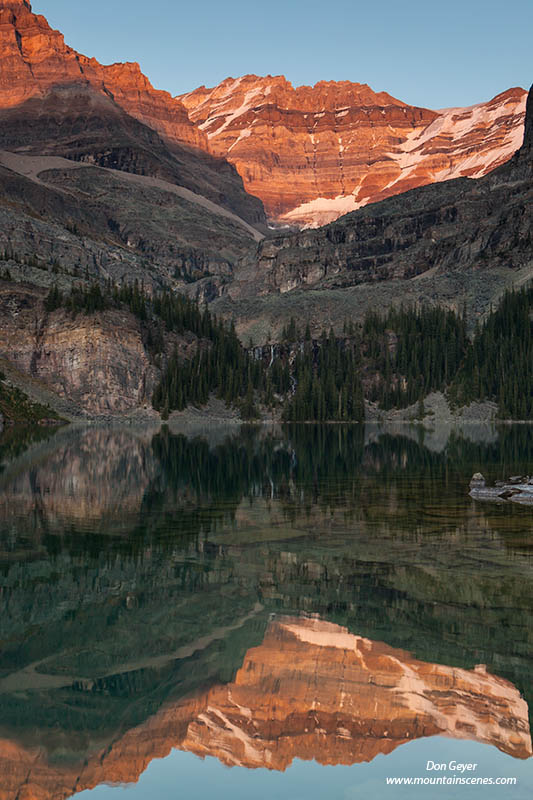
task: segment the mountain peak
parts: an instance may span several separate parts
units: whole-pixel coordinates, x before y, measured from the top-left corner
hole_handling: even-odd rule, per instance
[[[191,119],[208,138],[211,152],[228,159],[242,175],[246,191],[261,198],[272,219],[298,225],[320,225],[365,205],[425,184],[461,177],[479,177],[508,161],[522,143],[526,92],[519,88],[512,88],[483,103],[467,108],[453,108],[436,111],[409,105],[385,92],[376,92],[366,84],[347,81],[319,81],[313,86],[294,86],[282,76],[245,75],[239,78],[228,78],[214,88],[202,87],[179,98],[187,109]]]
[[[78,53],[66,44],[61,33],[51,28],[44,16],[33,13],[29,0],[0,0],[0,73],[2,77],[0,84],[0,109],[14,108],[35,97],[43,97],[53,88],[64,85],[88,83],[96,91],[110,94],[124,111],[155,130],[168,140],[207,149],[205,136],[191,122],[183,105],[168,93],[154,89],[136,62],[102,65],[95,59]]]

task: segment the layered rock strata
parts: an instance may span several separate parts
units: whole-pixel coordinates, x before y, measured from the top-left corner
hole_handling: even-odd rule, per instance
[[[270,625],[263,643],[249,652],[233,683],[210,692],[205,710],[190,723],[182,748],[203,755],[215,755],[226,764],[284,770],[294,758],[312,759],[324,764],[354,764],[372,760],[378,754],[391,752],[397,746],[422,736],[443,735],[489,743],[517,757],[526,758],[532,754],[527,705],[513,686],[506,681],[487,674],[482,667],[469,671],[420,662],[403,652],[349,633],[345,628],[317,619],[286,618]]]
[[[409,105],[383,92],[375,92],[365,84],[321,81],[314,86],[293,87],[283,76],[229,78],[210,90],[203,87],[177,98],[153,88],[136,63],[103,65],[66,45],[62,33],[52,29],[44,17],[34,13],[26,0],[4,0],[0,8],[0,109],[34,111],[32,102],[41,100],[58,87],[87,87],[112,101],[127,114],[159,134],[181,163],[188,180],[198,171],[218,189],[218,201],[240,211],[248,221],[264,224],[261,206],[252,198],[246,202],[239,178],[228,162],[236,167],[248,193],[262,199],[272,219],[304,226],[324,224],[364,205],[424,184],[465,176],[480,177],[506,161],[519,146],[522,134],[526,92],[515,87],[477,106],[436,111]],[[102,141],[85,155],[99,158],[106,149]],[[108,158],[131,161],[131,155],[117,154],[112,147]],[[77,133],[85,138],[83,125]],[[189,162],[195,152],[194,165]],[[73,141],[75,151],[80,143]]]
[[[51,28],[43,16],[32,13],[30,4],[23,0],[0,3],[0,147],[32,154],[59,155],[140,174],[166,178],[229,208],[253,224],[263,224],[265,219],[261,201],[246,194],[236,169],[224,159],[210,154],[206,135],[190,120],[183,104],[166,92],[154,89],[136,63],[102,65],[67,46],[61,33]]]
[[[488,175],[476,180],[463,178],[419,188],[356,211],[321,229],[277,236],[260,244],[257,262],[247,272],[244,268],[234,288],[234,296],[277,292],[284,293],[299,289],[334,289],[395,280],[402,283],[428,273],[434,277],[459,275],[483,271],[486,280],[492,272],[504,285],[520,270],[523,280],[531,268],[533,255],[531,233],[533,217],[532,153],[531,149],[533,104],[530,92],[527,108],[527,120],[523,145],[511,160]]]
[[[82,313],[73,315],[61,309],[46,314],[43,304],[43,293],[37,289],[0,282],[0,357],[6,359],[23,373],[42,382],[60,396],[90,415],[121,413],[140,406],[149,404],[158,371],[151,363],[144,346],[139,321],[128,312],[117,310],[108,310],[89,316]]]
[[[508,160],[518,148],[522,140],[526,92],[519,88],[510,89],[487,102],[470,107],[437,111],[411,106],[383,92],[375,93],[367,85],[348,82],[320,82],[313,86],[294,87],[283,77],[248,75],[237,79],[229,78],[212,89],[201,88],[180,97],[191,118],[208,138],[210,151],[225,157],[236,166],[248,191],[262,199],[272,219],[306,226],[324,224],[360,207],[423,185],[459,177],[480,177]]]

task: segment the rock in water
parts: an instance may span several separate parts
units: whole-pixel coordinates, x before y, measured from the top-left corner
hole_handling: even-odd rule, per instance
[[[470,483],[470,488],[484,488],[486,485],[486,481],[483,475],[479,471],[472,476]]]
[[[508,501],[528,505],[533,505],[533,485],[530,481],[529,477],[513,476],[509,478],[507,482],[500,481],[496,481],[494,487],[487,487],[484,476],[479,472],[474,474],[470,482],[470,495],[473,499],[499,502]]]

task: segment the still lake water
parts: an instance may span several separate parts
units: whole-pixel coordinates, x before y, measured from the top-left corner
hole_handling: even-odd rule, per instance
[[[101,800],[240,799],[343,800],[354,798],[530,798],[533,790],[531,727],[533,700],[533,509],[512,505],[480,504],[468,498],[468,479],[480,469],[490,481],[533,470],[533,429],[528,426],[470,427],[458,433],[445,429],[429,434],[413,427],[301,426],[281,428],[207,429],[189,437],[163,430],[68,429],[31,436],[10,432],[0,446],[0,800]],[[446,779],[447,783],[410,786],[386,782],[395,778]]]

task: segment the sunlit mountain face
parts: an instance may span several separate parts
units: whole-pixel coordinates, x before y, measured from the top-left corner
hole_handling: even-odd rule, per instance
[[[347,81],[320,81],[313,86],[294,86],[283,76],[246,75],[227,79],[211,89],[201,86],[177,98],[153,87],[136,62],[103,64],[74,50],[26,0],[3,0],[0,9],[0,58],[3,80],[0,89],[0,115],[3,110],[4,149],[27,152],[36,146],[35,134],[50,124],[49,116],[60,122],[56,137],[41,137],[40,156],[47,151],[132,172],[152,174],[156,154],[159,174],[163,172],[158,137],[180,155],[180,183],[189,171],[187,164],[192,148],[204,157],[194,161],[195,191],[216,180],[216,172],[232,173],[229,164],[235,165],[249,198],[242,197],[238,186],[224,186],[225,192],[210,191],[228,201],[228,192],[235,195],[231,204],[253,222],[264,222],[263,207],[254,200],[260,197],[271,220],[278,224],[319,226],[366,205],[420,186],[453,178],[483,176],[509,160],[522,143],[526,97],[525,88],[512,87],[490,99],[481,97],[475,106],[435,110],[413,106],[382,91],[376,92],[369,85]],[[120,152],[110,126],[107,152],[104,143],[94,148],[94,126],[83,117],[91,105],[102,123],[110,113],[110,101],[130,118],[122,127],[129,129],[128,154]],[[131,158],[131,117],[159,136],[143,137],[143,148]],[[81,119],[67,141],[62,141],[74,115]],[[9,139],[9,128],[15,124],[17,140]],[[79,89],[92,90],[79,101]],[[228,159],[225,169],[219,159]],[[210,166],[210,176],[201,175]]]
[[[374,92],[368,85],[346,81],[321,81],[313,86],[294,87],[282,76],[248,76],[229,78],[214,88],[201,87],[180,97],[191,119],[206,137],[211,151],[227,158],[238,170],[248,191],[261,198],[270,217],[278,222],[314,227],[328,223],[363,206],[426,184],[462,177],[481,177],[507,161],[522,144],[527,92],[517,86],[471,107],[434,110],[412,106],[384,92]]]

